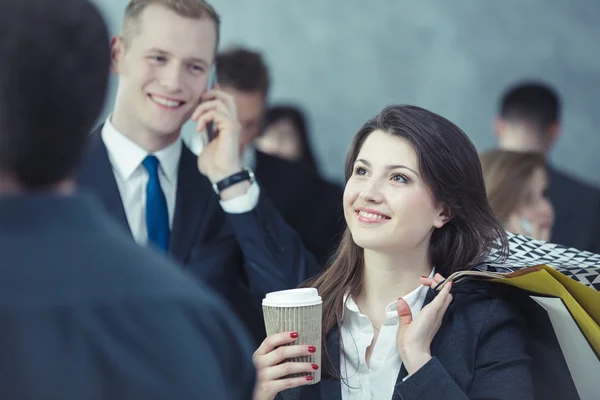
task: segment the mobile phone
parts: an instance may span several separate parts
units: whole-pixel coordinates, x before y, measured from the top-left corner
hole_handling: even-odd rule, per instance
[[[209,78],[207,84],[207,91],[211,90],[216,86],[218,82],[217,77],[216,70],[215,66],[212,66],[209,74]],[[207,140],[209,142],[215,138],[216,134],[213,121],[209,121],[206,126]]]

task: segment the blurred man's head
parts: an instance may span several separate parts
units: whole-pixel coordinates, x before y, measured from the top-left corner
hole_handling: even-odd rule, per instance
[[[112,39],[112,69],[119,77],[119,85],[112,121],[119,131],[148,151],[160,150],[175,141],[179,136],[182,125],[190,118],[207,86],[218,43],[220,19],[212,7],[203,0],[131,0],[126,9],[120,36]]]
[[[84,152],[89,133],[102,110],[107,87],[109,71],[109,39],[107,27],[99,11],[88,0],[1,0],[0,5],[0,113],[0,183],[5,190],[28,191],[53,189],[70,180]]]
[[[243,48],[234,48],[218,54],[216,59],[217,73],[219,84],[222,89],[234,96],[239,120],[242,128],[241,139],[243,148],[253,141],[261,132],[264,115],[266,111],[267,98],[270,84],[270,77],[268,69],[260,54]]]
[[[505,150],[518,151],[532,151],[544,153],[548,152],[557,139],[560,133],[561,101],[556,91],[548,85],[540,82],[522,82],[508,89],[504,94],[501,101],[499,113],[496,123],[496,130],[500,147]]]

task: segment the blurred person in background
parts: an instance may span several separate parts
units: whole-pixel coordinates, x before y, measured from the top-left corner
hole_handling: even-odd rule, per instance
[[[194,399],[251,399],[256,374],[251,361],[252,346],[245,329],[217,295],[157,252],[137,245],[114,220],[96,197],[77,187],[74,176],[90,139],[89,132],[102,110],[109,79],[110,51],[108,31],[99,10],[87,0],[1,0],[0,5],[0,154],[0,323],[0,398],[6,400],[60,399],[65,400]]]
[[[341,229],[341,192],[335,193],[323,180],[319,179],[314,165],[289,160],[263,152],[254,147],[254,142],[263,131],[271,82],[270,72],[261,54],[249,49],[238,47],[232,47],[217,54],[216,61],[218,82],[223,91],[233,96],[241,129],[241,151],[243,163],[254,170],[258,182],[285,220],[299,235],[306,248],[316,257],[322,267],[334,246],[337,235]],[[200,150],[201,135],[194,135],[188,144],[194,152]]]
[[[554,217],[553,207],[547,196],[548,182],[548,175],[543,155],[536,152],[515,152],[503,150],[493,150],[480,155],[488,199],[494,212],[507,231],[546,241],[550,241]]]
[[[320,260],[325,260],[337,242],[344,227],[343,213],[341,205],[343,194],[342,187],[326,180],[319,171],[318,164],[310,140],[310,133],[305,115],[301,109],[294,105],[286,105],[282,104],[272,106],[267,110],[264,120],[264,130],[254,142],[255,148],[264,153],[301,165],[309,171],[311,183],[303,194],[305,203],[311,211],[311,219],[307,219],[306,215],[291,210],[285,214],[290,216],[290,222],[306,241],[308,247],[314,251]]]
[[[306,118],[303,112],[295,105],[272,105],[266,112],[263,131],[260,135],[254,142],[255,147],[262,152],[273,155],[292,162],[302,162],[310,169],[317,172],[318,168],[316,159],[310,141]]]
[[[561,134],[561,101],[557,92],[546,83],[532,81],[517,83],[505,91],[500,102],[499,113],[495,123],[495,128],[500,148],[513,151],[541,153],[546,157]],[[600,252],[600,190],[547,165],[549,185],[548,196],[555,209],[555,219],[551,236],[553,242],[567,246],[596,253]]]

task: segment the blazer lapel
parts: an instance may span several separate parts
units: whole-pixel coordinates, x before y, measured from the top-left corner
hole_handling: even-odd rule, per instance
[[[87,153],[80,169],[77,180],[79,185],[94,192],[102,201],[106,208],[131,235],[131,231],[127,219],[120,194],[109,158],[108,153],[101,136],[102,125],[91,134],[91,138]]]
[[[179,165],[175,212],[170,239],[169,252],[179,261],[185,263],[190,250],[194,243],[200,229],[203,217],[213,195],[212,189],[207,179],[200,174],[197,165],[197,158],[184,144]]]

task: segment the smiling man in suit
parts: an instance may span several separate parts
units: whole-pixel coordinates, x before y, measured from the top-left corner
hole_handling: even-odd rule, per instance
[[[242,168],[240,157],[240,127],[233,98],[217,88],[206,90],[218,45],[220,20],[213,8],[203,0],[131,0],[127,7],[120,35],[112,38],[112,70],[120,79],[113,113],[93,135],[91,150],[85,160],[79,182],[96,190],[112,213],[140,244],[153,246],[184,265],[228,299],[259,340],[265,334],[260,311],[260,301],[266,292],[292,288],[317,272],[318,266],[312,255],[305,250],[297,236],[284,222],[254,180],[252,171]],[[181,126],[191,118],[195,120],[200,131],[213,122],[216,136],[197,157],[181,143]]]
[[[63,400],[196,399],[251,399],[255,378],[251,357],[252,348],[246,331],[216,294],[164,257],[134,243],[110,217],[96,198],[76,187],[74,175],[89,139],[89,132],[102,109],[109,77],[109,35],[100,12],[87,0],[1,0],[0,5],[0,130],[0,324],[0,399],[7,400],[58,399]]]

